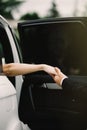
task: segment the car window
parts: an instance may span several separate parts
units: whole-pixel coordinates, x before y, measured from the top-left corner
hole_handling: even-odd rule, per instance
[[[2,63],[1,58],[4,57],[5,58],[5,62],[8,63],[14,62],[13,61],[13,56],[12,51],[8,37],[4,28],[1,24],[0,27],[0,50],[1,48],[0,53],[1,57],[0,55],[0,60]],[[12,78],[13,77],[10,78],[9,76],[10,81],[15,85],[15,81],[14,77]]]
[[[0,44],[1,42],[3,49],[3,53],[5,54],[3,54],[5,58],[7,64],[8,63],[13,62],[13,57],[12,53],[11,48],[8,37],[6,33],[4,28],[1,26],[0,27]]]
[[[0,74],[2,74],[3,73],[2,66],[3,52],[3,50],[1,42],[0,44]]]
[[[21,41],[23,54],[24,62],[33,63],[37,64],[40,63],[44,63],[59,67],[63,72],[69,75],[73,74],[80,75],[87,75],[87,35],[86,37],[87,32],[86,27],[84,27],[83,23],[82,23],[78,21],[76,22],[63,22],[43,23],[27,25],[22,29],[21,37],[22,39]]]

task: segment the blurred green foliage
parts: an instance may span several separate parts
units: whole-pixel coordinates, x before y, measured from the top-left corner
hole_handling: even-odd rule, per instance
[[[22,2],[23,4],[23,0],[0,0],[0,14],[4,17],[8,19],[13,19],[12,11],[16,9]]]
[[[48,13],[46,17],[50,17],[48,18],[55,17],[60,17],[60,14],[57,8],[57,6],[55,0],[53,0],[52,3],[51,7],[48,11]]]
[[[14,19],[13,11],[17,10],[23,2],[26,2],[23,0],[0,0],[0,15],[1,15],[7,19]],[[46,18],[47,17],[59,17],[60,15],[59,10],[58,12],[57,6],[55,0],[52,0],[51,6],[46,15],[47,16],[43,16]],[[37,12],[31,12],[33,13],[27,12],[27,13],[23,15],[18,19],[22,20],[26,20],[39,19],[41,18]]]
[[[28,13],[22,16],[21,16],[20,20],[28,20],[39,19],[41,17],[35,12],[31,13]]]
[[[46,16],[43,17],[46,18],[59,17],[60,15],[60,14],[57,8],[57,6],[55,0],[53,0],[51,6],[51,7],[48,11],[46,15]],[[41,18],[37,12],[32,12],[34,13],[29,13],[25,14],[22,16],[21,16],[20,20],[30,20],[43,18],[42,16]]]

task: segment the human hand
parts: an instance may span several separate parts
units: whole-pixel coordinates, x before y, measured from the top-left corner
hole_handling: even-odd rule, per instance
[[[53,67],[49,65],[44,65],[44,66],[43,70],[47,73],[52,76],[53,75],[57,75],[57,73],[54,67]]]
[[[68,77],[60,71],[62,70],[59,69],[59,68],[55,67],[56,75],[51,75],[54,80],[57,84],[61,86],[63,78],[64,79]]]

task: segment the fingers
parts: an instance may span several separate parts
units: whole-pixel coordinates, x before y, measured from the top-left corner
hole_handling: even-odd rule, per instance
[[[55,67],[54,66],[55,73],[50,73],[50,75],[53,79],[55,76],[59,76],[60,72],[61,72],[59,68]]]
[[[61,72],[59,68],[55,67],[56,75],[51,75],[54,81],[59,85],[60,85],[61,77]]]
[[[64,79],[68,77],[60,71],[62,70],[58,69],[60,68],[55,67],[55,70],[57,74],[53,75],[51,75],[54,81],[60,86],[62,85],[63,78]]]
[[[55,67],[55,70],[57,74],[58,76],[60,72],[61,72],[59,68]]]
[[[45,69],[45,73],[46,72],[50,75],[57,75],[55,68],[56,67],[54,67],[47,65],[46,64],[44,71]]]

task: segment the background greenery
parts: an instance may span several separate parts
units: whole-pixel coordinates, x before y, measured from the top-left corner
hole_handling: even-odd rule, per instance
[[[26,1],[24,0],[0,0],[0,14],[7,19],[14,20],[14,15],[13,11],[14,11],[20,8],[20,6]],[[57,7],[56,0],[52,0],[51,6],[46,15],[46,16],[43,17],[61,17],[61,15]],[[41,18],[37,12],[31,12],[33,13],[28,12],[27,13],[20,17],[19,19],[24,20],[38,19]],[[73,14],[73,16],[77,16],[77,11],[78,13],[77,9],[78,3],[77,1],[79,0],[76,0],[74,7]],[[87,3],[84,8],[85,8],[85,11],[83,12],[83,16],[87,16]]]
[[[19,1],[21,0],[0,0],[0,14],[4,17],[8,19],[14,19],[13,14],[12,12],[20,7],[20,5],[24,2],[26,1],[24,0]],[[55,0],[53,0],[52,3],[52,4],[49,10],[48,11],[46,16],[43,17],[59,17],[60,15],[60,14],[56,7],[56,3]],[[20,17],[21,20],[33,19],[37,19],[40,18],[39,14],[37,12],[29,13],[29,12]]]

